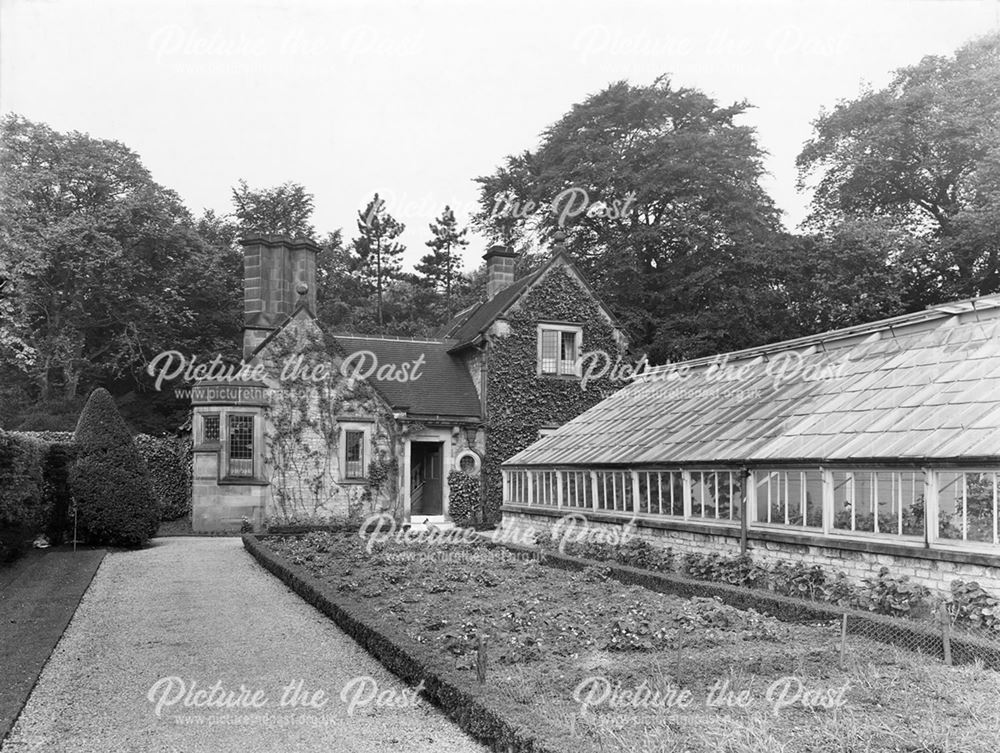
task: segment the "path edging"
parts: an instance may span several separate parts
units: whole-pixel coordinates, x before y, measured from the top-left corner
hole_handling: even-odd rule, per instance
[[[521,728],[490,706],[489,700],[476,694],[427,666],[416,654],[409,640],[385,627],[376,628],[379,616],[358,605],[335,600],[317,579],[298,572],[287,559],[267,548],[259,535],[247,534],[242,537],[245,549],[265,568],[306,601],[333,620],[337,625],[390,671],[408,684],[415,685],[424,682],[424,696],[443,711],[467,734],[497,751],[508,753],[555,753],[535,739],[530,731]]]

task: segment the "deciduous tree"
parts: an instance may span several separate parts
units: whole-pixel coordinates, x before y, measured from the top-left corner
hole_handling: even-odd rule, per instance
[[[952,56],[929,56],[898,71],[885,89],[863,91],[858,97],[821,114],[814,124],[814,134],[799,156],[800,185],[814,187],[810,225],[827,229],[849,219],[874,219],[925,241],[925,255],[911,261],[909,284],[918,286],[903,293],[911,308],[946,299],[1000,291],[1000,185],[997,180],[997,166],[1000,161],[1000,35],[993,34],[966,44]]]

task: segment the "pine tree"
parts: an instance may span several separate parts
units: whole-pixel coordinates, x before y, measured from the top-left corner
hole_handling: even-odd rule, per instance
[[[363,265],[363,273],[369,282],[373,282],[376,292],[377,319],[379,330],[383,330],[383,292],[388,281],[399,277],[401,270],[400,258],[405,249],[404,245],[395,240],[405,230],[405,225],[399,222],[385,210],[385,201],[376,193],[364,210],[358,212],[357,224],[359,236],[353,240],[353,247]]]
[[[459,250],[469,244],[466,238],[467,228],[459,230],[454,213],[446,204],[441,216],[428,226],[433,237],[425,244],[433,250],[421,258],[420,262],[415,268],[435,289],[444,295],[446,313],[449,318],[453,310],[452,301],[453,285],[461,266],[461,260],[457,255]]]

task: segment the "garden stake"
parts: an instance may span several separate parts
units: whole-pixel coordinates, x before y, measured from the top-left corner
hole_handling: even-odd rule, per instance
[[[842,615],[841,634],[841,639],[839,663],[839,669],[843,670],[844,666],[846,649],[847,621],[847,614],[846,612]]]
[[[950,638],[950,621],[945,604],[941,603],[939,611],[939,615],[941,623],[944,657],[944,661],[949,666],[953,664],[952,658]]]
[[[678,632],[675,677],[677,678],[678,684],[680,683],[682,654],[682,650],[683,632]]]
[[[486,676],[486,672],[487,658],[486,654],[487,642],[483,637],[482,633],[477,634],[477,657],[476,666],[478,682],[481,684],[485,682]]]

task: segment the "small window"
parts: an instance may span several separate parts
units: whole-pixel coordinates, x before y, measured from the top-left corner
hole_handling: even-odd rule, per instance
[[[217,414],[208,414],[202,416],[202,423],[203,443],[220,443],[220,416]]]
[[[252,478],[254,474],[254,417],[250,415],[242,415],[238,414],[228,416],[229,445],[228,450],[228,473],[229,477]]]
[[[577,326],[540,325],[538,332],[538,373],[543,375],[566,376],[579,376],[578,369],[582,336],[582,329]]]
[[[365,459],[364,456],[364,444],[365,432],[360,430],[345,430],[345,478],[350,479],[360,479],[364,478]]]
[[[469,476],[477,476],[481,469],[481,458],[475,451],[469,450],[465,450],[458,455],[456,459],[456,464],[461,472]]]

